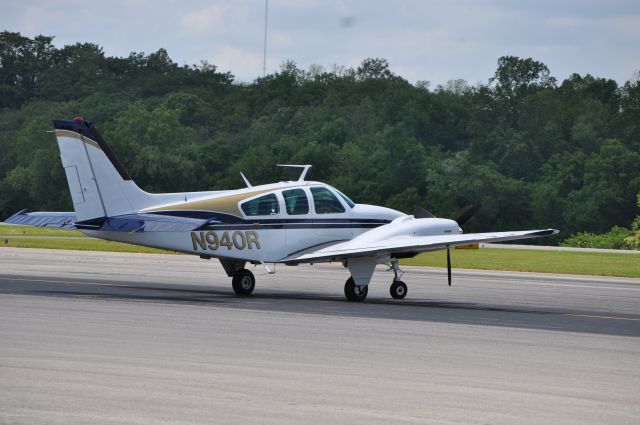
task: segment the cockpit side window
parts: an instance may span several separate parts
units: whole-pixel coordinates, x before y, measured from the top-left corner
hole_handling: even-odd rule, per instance
[[[310,189],[313,196],[315,210],[317,214],[340,213],[344,213],[345,209],[341,203],[331,191],[326,188],[322,187],[311,187]]]
[[[307,196],[304,190],[300,189],[293,189],[289,190],[284,190],[282,193],[284,198],[287,214],[292,215],[299,215],[308,214],[309,210],[309,205],[308,201]]]
[[[246,202],[241,205],[242,211],[248,216],[253,216],[274,215],[279,213],[279,206],[278,201],[275,194],[269,194],[262,196]]]

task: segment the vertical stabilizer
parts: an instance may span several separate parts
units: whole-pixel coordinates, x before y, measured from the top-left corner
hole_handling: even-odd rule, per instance
[[[78,221],[83,221],[134,212],[152,205],[154,196],[143,191],[133,182],[93,124],[79,117],[72,120],[54,120],[54,126],[63,166],[65,171]]]

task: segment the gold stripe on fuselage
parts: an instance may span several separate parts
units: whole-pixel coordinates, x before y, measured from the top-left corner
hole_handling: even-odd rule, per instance
[[[61,130],[57,129],[55,132],[56,137],[64,137],[73,138],[81,141],[98,149],[101,149],[97,142],[87,137],[83,136],[78,133],[72,131],[66,130]]]
[[[196,210],[217,212],[230,214],[235,216],[242,217],[238,204],[242,201],[257,195],[278,190],[278,188],[267,189],[237,194],[190,201],[172,204],[161,207],[153,207],[142,210],[144,212],[168,211],[173,210]],[[67,137],[76,139],[95,147],[101,149],[97,142],[91,139],[69,130],[55,130],[56,137]],[[301,186],[287,186],[286,189],[290,189]]]
[[[149,208],[142,211],[149,212],[175,210],[195,210],[219,212],[230,214],[240,217],[242,216],[238,207],[239,202],[257,195],[264,193],[271,192],[278,189],[269,189],[238,194],[237,194],[184,202],[165,206],[158,208]]]

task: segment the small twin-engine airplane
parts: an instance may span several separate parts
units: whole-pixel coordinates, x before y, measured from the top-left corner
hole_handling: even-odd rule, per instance
[[[234,293],[248,296],[255,288],[254,274],[245,268],[246,264],[263,265],[270,274],[274,272],[268,264],[281,263],[287,265],[340,261],[351,273],[344,286],[345,297],[351,301],[363,301],[367,296],[369,284],[377,264],[388,263],[394,275],[390,290],[392,298],[401,299],[407,295],[407,285],[400,280],[403,274],[399,267],[399,259],[410,257],[424,251],[447,250],[448,280],[451,286],[450,247],[488,241],[495,242],[540,237],[559,233],[555,229],[463,234],[461,227],[478,209],[474,206],[455,220],[437,218],[418,206],[414,216],[384,207],[355,203],[340,191],[324,183],[304,180],[311,165],[285,165],[304,169],[298,180],[254,186],[242,175],[247,187],[235,190],[154,194],[145,192],[136,185],[121,165],[94,125],[80,117],[70,120],[55,120],[54,126],[75,212],[19,212],[7,219],[5,223],[79,230],[92,237],[198,255],[203,259],[218,258],[231,281]]]

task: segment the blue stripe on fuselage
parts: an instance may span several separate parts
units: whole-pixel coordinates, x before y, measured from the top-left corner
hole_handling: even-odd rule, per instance
[[[318,229],[327,228],[374,228],[389,223],[390,220],[381,219],[335,218],[267,218],[245,219],[229,214],[217,212],[200,210],[174,210],[170,211],[163,211],[149,212],[149,214],[201,219],[211,222],[203,226],[198,230],[226,230],[259,229],[305,229],[314,228]]]
[[[231,230],[262,229],[325,229],[348,228],[374,228],[386,224],[385,222],[376,222],[378,223],[368,222],[365,223],[356,221],[348,222],[326,222],[324,219],[317,222],[290,222],[274,223],[270,221],[264,220],[259,222],[239,224],[217,224],[204,226],[199,230]]]

